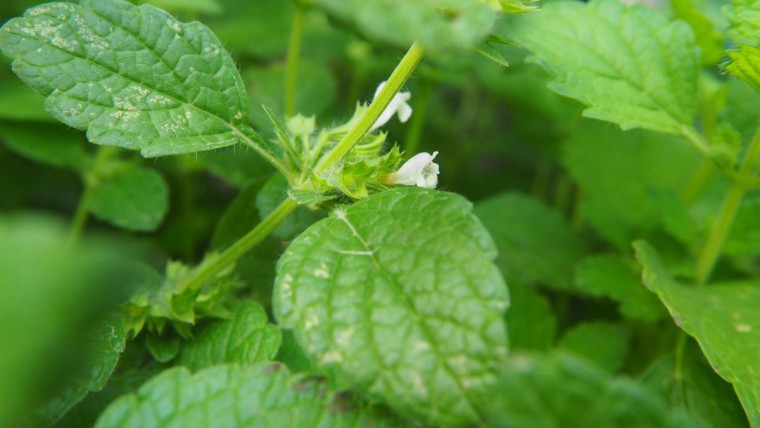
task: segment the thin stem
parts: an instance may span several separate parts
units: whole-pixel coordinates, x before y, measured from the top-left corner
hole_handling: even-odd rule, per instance
[[[305,8],[297,1],[296,8],[291,28],[287,55],[286,66],[284,105],[285,116],[290,117],[296,114],[296,99],[299,61],[302,40],[305,12]]]
[[[692,145],[705,157],[709,157],[708,145],[703,136],[697,131],[692,127],[688,127],[684,126],[681,130],[683,135],[687,138]]]
[[[244,129],[233,128],[234,132],[242,142],[252,148],[284,176],[290,180],[292,175],[291,171],[280,160],[267,150],[263,147],[265,146],[254,140],[261,138],[252,128],[248,127]],[[253,135],[257,138],[252,138]]]
[[[686,406],[686,399],[683,369],[684,353],[688,336],[683,331],[679,331],[674,352],[674,372],[673,370],[675,402],[684,406]]]
[[[198,288],[206,281],[214,277],[229,266],[233,264],[242,256],[258,244],[264,239],[286,219],[293,213],[298,206],[296,202],[289,198],[287,198],[279,205],[253,229],[226,250],[213,259],[209,263],[200,265],[194,275],[188,279],[184,285],[190,289]]]
[[[696,285],[703,285],[708,281],[730,232],[733,223],[747,189],[747,183],[754,172],[756,160],[760,157],[760,126],[756,132],[745,155],[737,175],[732,180],[728,191],[724,198],[721,208],[697,263],[696,274]]]
[[[97,151],[96,157],[91,169],[83,175],[84,189],[82,195],[79,200],[70,228],[67,248],[73,247],[78,241],[87,222],[90,203],[100,183],[103,165],[117,152],[116,148],[109,146],[100,146]]]
[[[685,204],[689,205],[696,201],[703,191],[711,176],[715,168],[714,164],[710,161],[704,158],[701,162],[698,168],[686,186],[681,193],[681,199]]]
[[[391,101],[407,80],[423,56],[423,49],[416,41],[407,52],[389,78],[386,84],[363,115],[332,150],[320,159],[315,168],[315,174],[320,177],[324,176],[326,171],[338,164],[343,158],[368,131],[377,120]]]

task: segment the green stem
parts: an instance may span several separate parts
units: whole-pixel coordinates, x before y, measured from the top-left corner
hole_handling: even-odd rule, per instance
[[[91,169],[83,175],[84,189],[77,206],[70,228],[67,246],[69,248],[73,247],[78,241],[87,222],[90,203],[100,183],[102,172],[101,170],[107,162],[117,151],[116,147],[106,146],[100,146]]]
[[[324,177],[326,171],[338,164],[360,139],[365,135],[380,116],[396,94],[401,88],[409,77],[423,56],[423,49],[416,41],[407,52],[389,78],[386,84],[363,115],[331,151],[321,158],[315,168],[315,174],[320,177]]]
[[[214,277],[231,265],[235,263],[239,258],[258,244],[264,239],[286,219],[293,213],[298,206],[296,202],[289,198],[287,198],[279,205],[253,229],[226,250],[213,259],[209,263],[200,265],[197,269],[192,277],[190,277],[184,285],[190,289],[198,288],[206,281]]]
[[[708,145],[703,136],[697,131],[692,127],[688,127],[684,126],[681,130],[683,135],[687,138],[692,145],[705,157],[709,157]]]
[[[296,7],[291,29],[287,55],[286,66],[284,105],[285,116],[290,117],[296,114],[296,99],[299,61],[302,39],[305,13],[305,9],[298,1]]]
[[[686,399],[684,378],[683,371],[683,364],[685,347],[687,343],[688,336],[682,331],[679,331],[674,354],[674,370],[673,374],[674,382],[674,395],[675,393],[674,402],[684,406],[687,405]]]
[[[747,189],[747,183],[754,172],[756,160],[760,157],[760,126],[756,132],[745,155],[737,175],[733,177],[728,191],[724,198],[721,208],[698,260],[696,271],[696,285],[703,285],[708,281],[722,250]]]

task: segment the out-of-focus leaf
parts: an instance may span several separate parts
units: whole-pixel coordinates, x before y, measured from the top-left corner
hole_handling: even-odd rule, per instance
[[[507,328],[510,348],[514,350],[547,350],[553,346],[554,342],[557,322],[547,299],[537,292],[534,288],[522,285],[513,281],[509,283],[510,301],[511,306],[506,315]]]
[[[760,305],[760,284],[756,281],[727,284],[718,284],[696,288],[683,287],[672,279],[653,248],[645,242],[639,240],[635,245],[637,256],[644,269],[644,283],[657,295],[670,312],[676,324],[696,339],[714,370],[733,385],[752,426],[760,425],[760,373],[757,369],[757,363],[760,359],[760,313],[757,309]]]
[[[700,162],[700,156],[687,145],[662,136],[636,131],[622,132],[607,126],[594,126],[587,122],[563,146],[563,163],[580,186],[582,197],[581,213],[600,234],[626,251],[631,241],[661,222],[657,215],[657,206],[651,199],[651,190],[680,191],[686,186]]]
[[[153,231],[160,225],[168,208],[168,188],[161,174],[152,169],[144,167],[132,167],[119,170],[115,173],[104,178],[96,187],[88,208],[96,217],[120,227],[130,230],[139,231]]]
[[[99,419],[95,428],[115,427],[130,428],[142,428],[148,426],[159,428],[180,427],[192,428],[213,426],[228,427],[315,427],[334,428],[364,426],[383,427],[399,426],[400,421],[385,415],[382,411],[354,402],[352,397],[331,392],[324,383],[300,375],[291,375],[285,367],[269,363],[260,363],[252,366],[219,365],[191,374],[186,368],[176,367],[165,371],[144,384],[137,392],[123,396],[111,404]]]
[[[721,32],[717,30],[715,25],[700,9],[701,0],[671,0],[670,3],[675,17],[684,21],[689,25],[694,33],[695,42],[700,48],[701,60],[702,66],[712,67],[723,57],[723,44],[726,38]]]
[[[261,305],[251,301],[245,301],[240,303],[234,312],[232,319],[217,321],[209,325],[200,332],[197,337],[184,345],[180,354],[179,363],[195,371],[205,368],[226,363],[233,363],[241,365],[251,365],[257,362],[271,360],[278,351],[281,341],[280,328],[268,323],[268,317]]]
[[[340,19],[352,23],[362,34],[381,42],[393,44],[407,49],[414,41],[419,41],[424,47],[434,50],[465,48],[476,46],[486,38],[496,20],[496,12],[484,2],[477,0],[419,0],[415,1],[397,0],[311,0],[316,4]]]
[[[84,148],[84,140],[80,132],[73,132],[63,126],[38,123],[25,123],[0,121],[0,137],[9,148],[25,157],[45,164],[69,168],[80,171],[84,168],[90,158]]]
[[[627,318],[652,322],[663,317],[667,314],[655,297],[642,284],[639,273],[634,270],[632,263],[615,254],[591,256],[583,260],[576,266],[575,277],[575,282],[577,290],[594,296],[610,298],[619,303],[620,313]]]
[[[2,74],[0,84],[0,117],[4,120],[55,122],[55,118],[44,109],[44,97],[36,93],[31,89],[15,79],[6,79]]]
[[[93,331],[87,332],[89,336],[86,345],[85,361],[79,372],[75,373],[71,379],[66,381],[64,387],[56,393],[54,397],[48,400],[35,413],[31,418],[34,425],[50,425],[58,420],[90,393],[102,390],[110,378],[126,345],[125,336],[121,322],[118,317],[113,317],[98,324]]]
[[[222,13],[222,8],[217,0],[141,0],[142,3],[149,3],[161,8],[171,11],[194,13],[217,14]]]
[[[581,258],[585,251],[583,242],[572,230],[560,213],[546,206],[538,200],[516,193],[506,193],[476,204],[475,213],[481,220],[494,238],[499,251],[497,262],[508,282],[515,281],[521,284],[539,283],[553,288],[566,290],[572,288],[573,264]]]
[[[743,200],[732,227],[724,249],[727,254],[742,256],[751,256],[760,254],[760,193],[756,192],[750,192]]]
[[[675,358],[672,354],[668,354],[654,363],[640,378],[643,383],[660,392],[662,396],[670,400],[674,406],[684,406],[689,412],[692,417],[701,419],[707,426],[731,428],[747,428],[747,421],[742,408],[730,384],[719,377],[711,368],[699,350],[695,346],[687,348],[680,363],[680,372],[676,372]]]
[[[260,182],[267,178],[271,177],[275,171],[264,159],[248,147],[238,146],[212,151],[198,155],[198,161],[206,168],[214,174],[223,178],[226,182],[232,186],[242,189],[255,182]]]
[[[551,427],[564,428],[587,427],[610,428],[692,428],[703,427],[679,411],[671,411],[664,399],[637,382],[623,377],[614,378],[596,366],[570,355],[551,354],[544,356],[519,355],[509,358],[503,370],[497,388],[482,396],[481,401],[490,411],[489,427],[522,428]]]
[[[581,323],[565,333],[559,343],[559,348],[567,352],[571,352],[597,364],[607,372],[614,373],[622,367],[628,350],[628,331],[621,325],[603,322]]]
[[[293,241],[278,264],[274,296],[274,312],[281,326],[293,329],[300,345],[317,365],[335,373],[341,381],[356,387],[400,412],[428,423],[455,425],[474,423],[481,419],[471,395],[493,382],[495,365],[508,353],[503,313],[508,305],[507,290],[495,264],[496,249],[491,237],[472,212],[472,205],[459,195],[418,188],[397,188],[375,194],[348,207],[335,210],[330,217],[315,224]]]

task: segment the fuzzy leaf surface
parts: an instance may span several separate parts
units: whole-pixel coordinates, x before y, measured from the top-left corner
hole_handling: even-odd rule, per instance
[[[386,427],[397,426],[398,422],[383,416],[372,409],[360,407],[350,400],[330,392],[322,382],[314,381],[299,375],[291,375],[284,366],[268,363],[260,363],[253,366],[220,365],[192,374],[184,367],[176,367],[165,371],[145,383],[136,393],[124,395],[112,403],[101,416],[95,426],[99,428],[109,427],[140,428],[148,426],[158,428],[187,428],[215,426],[226,427],[261,427],[265,428],[298,427],[342,428],[347,427]]]
[[[272,360],[278,350],[282,339],[279,328],[269,323],[267,315],[263,308],[258,303],[251,301],[245,301],[235,308],[233,319],[218,321],[201,331],[197,337],[184,346],[181,352],[179,362],[194,371],[223,363],[236,363],[242,365],[250,365],[260,361]]]
[[[643,6],[626,7],[616,0],[595,0],[589,3],[559,1],[544,5],[540,13],[515,17],[506,35],[533,53],[534,59],[556,77],[548,86],[560,94],[576,99],[589,106],[584,112],[585,116],[618,124],[622,129],[643,128],[677,135],[691,126],[697,111],[697,87],[699,64],[699,56],[694,44],[694,37],[688,25],[680,21],[668,22],[662,14]]]
[[[282,328],[293,328],[298,342],[310,358],[348,383],[383,401],[398,411],[431,424],[456,425],[475,423],[480,417],[471,394],[494,381],[494,366],[508,353],[503,313],[508,304],[507,289],[495,264],[496,249],[491,237],[473,214],[471,204],[456,194],[413,188],[399,188],[373,195],[350,206],[334,211],[330,217],[313,225],[292,243],[278,264],[274,296],[275,314]]]
[[[656,252],[648,243],[640,241],[635,244],[637,256],[644,269],[644,281],[648,288],[655,292],[670,312],[676,324],[696,339],[714,370],[722,377],[733,385],[752,427],[760,425],[760,374],[757,370],[757,363],[760,359],[760,310],[760,286],[756,280],[730,284],[716,284],[700,288],[691,288],[680,285],[671,278]]]
[[[210,150],[235,144],[245,128],[248,115],[247,101],[242,80],[232,59],[209,29],[198,22],[182,23],[160,9],[146,4],[139,7],[121,0],[84,0],[78,3],[49,3],[29,9],[24,16],[7,22],[0,31],[0,47],[5,55],[12,59],[14,72],[36,91],[47,96],[46,109],[67,125],[87,131],[88,139],[94,143],[118,146],[141,151],[142,156],[150,157]]]

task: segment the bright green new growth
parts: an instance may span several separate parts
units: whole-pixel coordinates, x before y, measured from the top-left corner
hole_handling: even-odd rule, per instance
[[[508,354],[503,314],[508,304],[505,283],[493,263],[497,251],[489,235],[472,213],[472,205],[460,196],[425,189],[403,188],[380,193],[333,212],[329,218],[316,223],[294,241],[280,260],[273,299],[276,318],[283,328],[292,328],[299,343],[317,365],[337,374],[340,379],[383,401],[396,410],[434,424],[457,425],[476,423],[481,418],[472,394],[493,382],[495,365]]]
[[[135,393],[123,396],[112,403],[99,419],[95,427],[100,428],[114,427],[131,428],[153,427],[157,428],[246,427],[279,428],[286,427],[352,428],[359,426],[388,427],[399,426],[397,421],[372,408],[361,408],[354,404],[351,398],[330,391],[323,382],[300,375],[293,375],[282,365],[270,363],[260,363],[252,366],[218,365],[193,374],[183,367],[176,367],[163,372],[146,383]]]
[[[725,66],[726,70],[738,77],[743,79],[755,88],[755,90],[760,91],[760,46],[743,45],[737,50],[729,51],[728,55],[730,62]],[[760,43],[760,37],[758,37],[758,43]]]
[[[760,288],[757,281],[747,281],[739,283],[721,285],[717,284],[696,289],[682,286],[672,279],[655,250],[647,242],[639,241],[634,244],[638,258],[644,269],[643,279],[646,286],[658,295],[680,327],[697,340],[714,370],[726,380],[732,383],[752,425],[757,427],[760,423],[760,372],[756,369],[760,356]]]
[[[689,133],[697,110],[697,82],[699,61],[692,32],[686,24],[678,21],[668,22],[660,13],[643,6],[627,7],[615,0],[595,0],[589,3],[559,1],[544,5],[540,13],[516,17],[505,36],[512,39],[533,53],[537,62],[548,70],[555,78],[548,87],[563,95],[574,98],[589,106],[584,112],[585,116],[619,124],[622,129],[643,128],[673,134]]]
[[[0,29],[0,47],[5,55],[13,60],[13,70],[35,90],[47,96],[46,107],[56,118],[73,127],[86,130],[90,142],[138,150],[146,157],[195,152],[223,147],[237,143],[247,131],[248,105],[242,81],[232,59],[208,28],[199,23],[181,23],[165,12],[150,5],[135,6],[122,0],[102,1],[84,0],[79,3],[51,3],[29,9],[24,17],[11,20]]]

